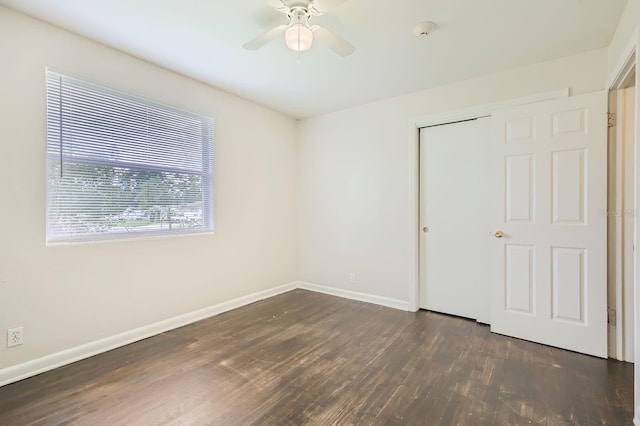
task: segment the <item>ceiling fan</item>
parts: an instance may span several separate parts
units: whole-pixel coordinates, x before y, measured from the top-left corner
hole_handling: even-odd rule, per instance
[[[309,24],[310,19],[315,16],[319,16],[347,0],[278,0],[278,4],[274,6],[276,10],[286,15],[289,20],[288,24],[279,25],[243,45],[244,49],[253,50],[259,49],[271,41],[283,35],[287,46],[292,50],[301,53],[309,50],[316,39],[341,56],[347,56],[353,53],[355,49],[352,45],[324,27]]]

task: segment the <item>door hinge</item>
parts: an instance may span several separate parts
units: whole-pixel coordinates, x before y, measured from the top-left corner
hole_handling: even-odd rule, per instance
[[[611,128],[615,126],[616,124],[616,114],[614,113],[607,113],[607,122],[608,128]]]
[[[615,326],[616,324],[616,309],[607,309],[607,321],[610,325]]]

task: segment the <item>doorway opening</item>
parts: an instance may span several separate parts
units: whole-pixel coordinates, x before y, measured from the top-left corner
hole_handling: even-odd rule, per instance
[[[608,321],[609,357],[623,361],[633,362],[635,356],[634,325],[634,268],[635,230],[638,213],[636,206],[635,127],[636,103],[635,65],[621,76],[615,87],[609,93],[608,174],[608,204],[606,213],[608,233]]]

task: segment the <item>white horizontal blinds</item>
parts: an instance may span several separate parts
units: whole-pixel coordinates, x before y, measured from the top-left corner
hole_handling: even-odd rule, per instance
[[[213,124],[208,118],[117,92],[89,83],[48,71],[47,80],[48,240],[93,239],[129,234],[209,231],[213,229]]]

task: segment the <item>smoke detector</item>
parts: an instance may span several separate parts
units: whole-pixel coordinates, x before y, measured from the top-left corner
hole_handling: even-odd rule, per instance
[[[418,37],[426,37],[432,32],[436,29],[436,25],[434,22],[430,21],[424,21],[426,22],[421,22],[416,25],[413,29],[413,34]]]

